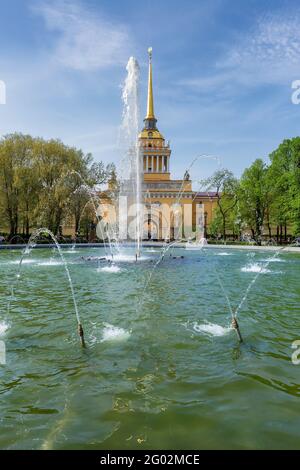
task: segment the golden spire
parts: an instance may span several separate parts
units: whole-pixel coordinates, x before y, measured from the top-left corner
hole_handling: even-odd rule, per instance
[[[153,96],[152,75],[152,47],[148,47],[149,62],[149,66],[148,85],[148,89],[147,108],[147,112],[146,119],[155,119],[154,112]]]

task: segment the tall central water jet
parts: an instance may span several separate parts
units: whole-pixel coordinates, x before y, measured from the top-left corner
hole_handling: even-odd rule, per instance
[[[124,151],[124,156],[121,162],[120,173],[120,187],[119,198],[126,198],[129,211],[128,213],[132,219],[129,229],[130,238],[134,238],[136,245],[136,257],[140,257],[142,233],[142,170],[141,157],[138,140],[139,122],[140,113],[139,112],[139,83],[140,71],[138,62],[134,57],[130,57],[126,68],[127,72],[127,76],[124,83],[122,92],[123,110],[123,116],[120,135],[120,142]],[[121,204],[119,204],[119,212],[121,209]],[[121,231],[119,226],[119,237]]]

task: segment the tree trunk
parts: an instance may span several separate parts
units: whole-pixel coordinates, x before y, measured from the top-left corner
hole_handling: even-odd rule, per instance
[[[27,200],[26,207],[26,214],[25,229],[26,237],[29,238],[29,225],[30,227],[29,220],[29,205]]]
[[[12,238],[15,234],[15,228],[14,221],[12,217],[11,216],[9,221],[10,229],[9,238]]]
[[[26,229],[25,227],[26,233],[26,237],[29,238],[29,218],[27,214],[26,219]]]
[[[55,216],[54,231],[54,235],[56,236],[60,234],[59,231],[61,223],[62,213],[62,209],[60,208],[58,208]]]
[[[259,245],[261,245],[261,237],[262,231],[261,233],[262,220],[261,213],[259,208],[257,208],[256,211],[255,232],[256,230],[255,239],[256,243]]]
[[[268,225],[269,239],[273,238],[272,237],[272,235],[270,222],[268,222]]]
[[[285,222],[284,229],[284,239],[286,243],[287,240],[287,225]]]
[[[80,216],[78,217],[79,216],[75,216],[75,235],[77,234],[79,230]]]

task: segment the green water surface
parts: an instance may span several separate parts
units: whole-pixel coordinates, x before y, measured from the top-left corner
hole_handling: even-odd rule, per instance
[[[300,448],[300,365],[293,365],[291,358],[293,341],[300,339],[300,254],[281,254],[272,261],[253,286],[238,316],[245,343],[239,345],[234,331],[230,330],[230,311],[217,279],[217,269],[233,308],[237,307],[256,271],[272,254],[266,252],[208,249],[193,251],[178,249],[173,253],[184,258],[167,257],[156,269],[146,290],[145,284],[158,257],[159,250],[144,250],[142,260],[136,264],[126,257],[130,250],[115,264],[119,269],[107,270],[107,263],[81,260],[81,256],[100,256],[104,254],[103,248],[91,249],[63,250],[69,265],[79,311],[85,331],[87,349],[82,349],[78,341],[74,308],[66,275],[57,253],[49,249],[35,249],[26,257],[8,316],[7,304],[12,286],[15,282],[20,252],[3,250],[0,254],[0,339],[6,344],[6,365],[0,365],[0,449],[275,449]]]

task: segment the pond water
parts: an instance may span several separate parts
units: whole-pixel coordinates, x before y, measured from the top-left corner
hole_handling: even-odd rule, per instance
[[[291,359],[293,341],[300,339],[300,255],[290,253],[280,254],[265,267],[264,263],[273,255],[263,251],[203,249],[198,251],[174,250],[175,259],[167,254],[148,280],[161,251],[157,249],[144,249],[141,261],[135,264],[133,254],[129,249],[116,259],[113,266],[94,258],[104,256],[103,248],[87,248],[71,250],[63,249],[70,270],[79,311],[84,328],[87,348],[80,348],[74,307],[65,270],[55,249],[34,249],[25,259],[8,314],[7,306],[12,284],[16,282],[17,266],[21,253],[17,251],[0,251],[0,338],[6,345],[6,364],[0,366],[0,449],[199,449],[300,448],[300,365],[294,365]],[[238,306],[249,284],[261,269],[259,275],[239,313],[239,323],[245,343],[239,344],[235,333],[230,327],[230,310],[217,278],[217,271],[234,310]]]

